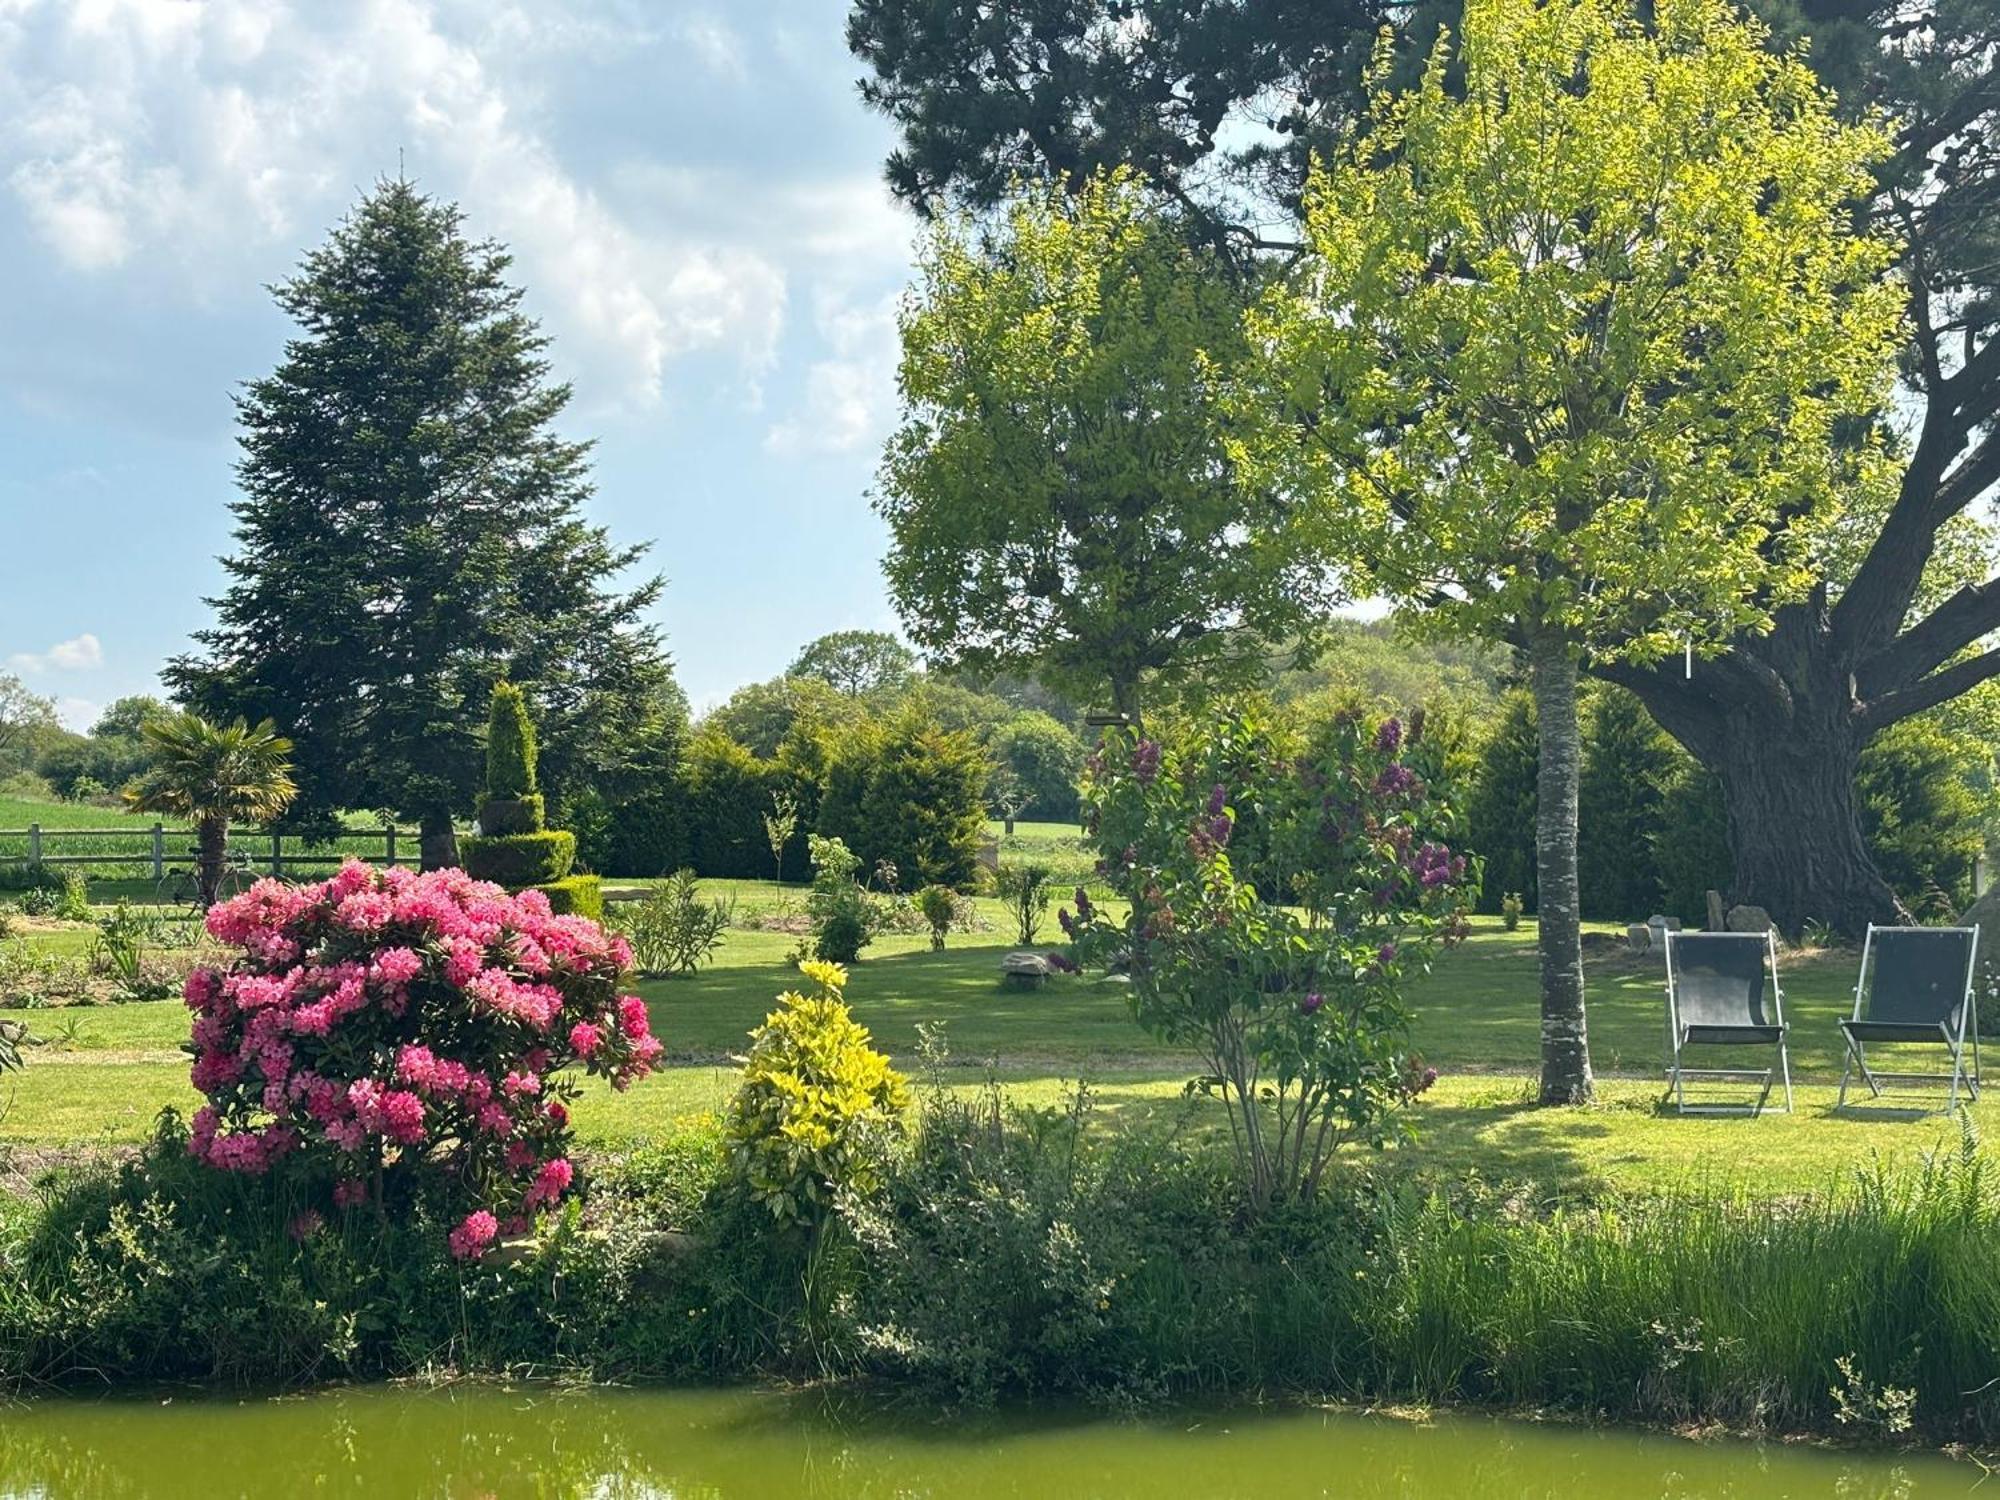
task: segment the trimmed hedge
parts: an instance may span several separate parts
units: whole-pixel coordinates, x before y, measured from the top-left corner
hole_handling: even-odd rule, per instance
[[[477,816],[481,834],[490,837],[541,831],[545,826],[545,801],[542,793],[537,792],[517,797],[488,797],[481,802]]]
[[[537,745],[524,694],[512,683],[504,680],[495,683],[490,700],[486,772],[486,792],[493,798],[522,798],[536,791]]]
[[[534,885],[526,888],[542,892],[549,901],[552,912],[558,915],[577,915],[601,922],[604,914],[604,900],[600,876],[572,875],[560,880]]]
[[[560,829],[495,836],[468,837],[462,841],[464,866],[474,877],[512,888],[558,883],[570,874],[575,859],[576,843],[575,834]]]

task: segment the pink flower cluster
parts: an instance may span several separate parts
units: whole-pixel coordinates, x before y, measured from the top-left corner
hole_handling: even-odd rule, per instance
[[[478,1205],[448,1237],[453,1255],[475,1258],[534,1212],[558,1203],[573,1185],[566,1102],[575,1088],[554,1076],[577,1062],[621,1089],[650,1071],[660,1051],[642,1000],[618,991],[632,957],[624,941],[584,918],[553,915],[539,892],[515,896],[454,869],[424,874],[351,862],[329,881],[305,886],[265,879],[208,914],[210,935],[241,951],[227,968],[197,968],[188,978],[193,1083],[208,1099],[192,1121],[191,1150],[219,1170],[261,1174],[286,1157],[330,1184],[333,1207],[354,1209],[418,1172],[440,1175]]]

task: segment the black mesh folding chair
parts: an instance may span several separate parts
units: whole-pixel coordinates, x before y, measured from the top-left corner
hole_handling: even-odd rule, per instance
[[[1882,1083],[1933,1085],[1946,1082],[1947,1075],[1936,1072],[1890,1072],[1869,1066],[1866,1050],[1868,1042],[1943,1045],[1951,1063],[1947,1112],[1955,1111],[1962,1086],[1971,1100],[1979,1099],[1978,1033],[1974,979],[1979,927],[1870,927],[1866,936],[1852,1017],[1839,1022],[1847,1050],[1837,1108],[1845,1105],[1850,1076],[1857,1070],[1874,1098],[1883,1094]],[[1966,1067],[1969,1037],[1970,1069]]]
[[[1786,1113],[1792,1111],[1792,1096],[1787,1043],[1788,1028],[1783,1016],[1774,942],[1769,933],[1685,933],[1670,931],[1666,934],[1667,1009],[1669,1053],[1668,1084],[1680,1113],[1760,1114],[1775,1082],[1783,1081]],[[1687,1049],[1703,1046],[1775,1046],[1776,1064],[1766,1068],[1692,1068],[1683,1062]],[[1754,1102],[1687,1103],[1686,1080],[1755,1081],[1763,1086]]]

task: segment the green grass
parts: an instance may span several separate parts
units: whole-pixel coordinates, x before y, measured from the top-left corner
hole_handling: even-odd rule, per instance
[[[1592,1052],[1605,1079],[1596,1107],[1550,1112],[1532,1107],[1538,1026],[1532,925],[1512,935],[1485,921],[1412,990],[1416,1041],[1444,1077],[1418,1107],[1419,1140],[1384,1156],[1383,1164],[1526,1182],[1557,1192],[1731,1184],[1755,1192],[1793,1193],[1837,1184],[1876,1158],[1906,1167],[1955,1136],[1955,1127],[1935,1114],[1830,1113],[1839,1066],[1834,1019],[1848,1007],[1855,958],[1841,952],[1783,960],[1799,1112],[1752,1119],[1680,1116],[1658,1110],[1663,1001],[1659,971],[1641,960],[1594,959],[1588,968]],[[942,954],[914,935],[880,937],[850,974],[849,1001],[882,1046],[914,1071],[920,1025],[944,1025],[959,1080],[975,1086],[989,1066],[1022,1101],[1054,1103],[1068,1079],[1087,1078],[1107,1114],[1208,1130],[1218,1125],[1214,1106],[1179,1102],[1191,1064],[1136,1029],[1116,980],[1063,978],[1036,992],[1001,988],[997,960],[1011,945],[996,902],[980,903],[993,930],[954,936]],[[47,1040],[24,1073],[0,1085],[0,1141],[33,1146],[136,1141],[162,1105],[192,1103],[177,1050],[186,1033],[186,1010],[176,1001],[12,1013]],[[577,1114],[586,1141],[627,1143],[666,1129],[678,1115],[715,1106],[731,1088],[731,1057],[795,976],[784,959],[797,940],[785,932],[731,930],[715,964],[694,977],[641,983],[673,1065],[623,1097],[593,1086]],[[738,915],[796,904],[797,894],[761,881],[715,885],[736,895]],[[78,928],[49,938],[81,952],[89,933]],[[2000,1124],[2000,1104],[1975,1108],[1978,1124]]]

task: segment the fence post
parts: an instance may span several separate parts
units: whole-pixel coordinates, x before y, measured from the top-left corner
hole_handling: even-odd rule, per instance
[[[270,834],[271,849],[270,861],[273,878],[282,878],[282,835],[275,831]]]
[[[156,884],[164,880],[164,861],[165,853],[163,824],[157,821],[151,828],[151,851],[152,877]]]
[[[37,823],[30,823],[28,830],[28,865],[33,866],[39,865],[42,859],[41,826]]]
[[[386,864],[390,867],[395,867],[397,863],[397,827],[393,821],[387,825],[385,832],[386,852]]]

